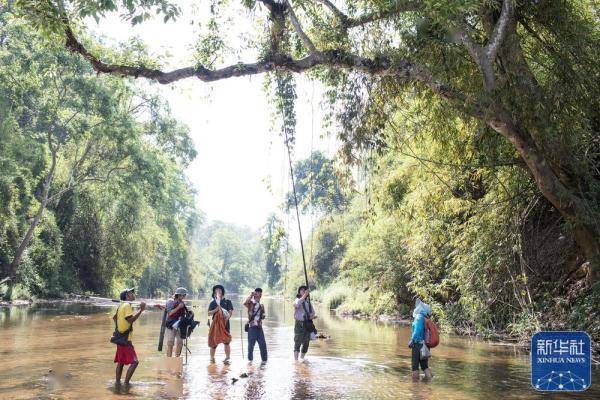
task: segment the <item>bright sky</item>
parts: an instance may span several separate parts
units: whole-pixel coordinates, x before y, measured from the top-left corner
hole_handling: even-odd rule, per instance
[[[272,111],[263,88],[264,75],[230,79],[208,84],[192,78],[168,86],[154,85],[170,103],[173,115],[188,126],[198,153],[196,160],[185,171],[197,193],[197,204],[209,220],[220,220],[256,228],[262,227],[270,213],[278,209],[288,184],[288,169],[282,140],[272,125]],[[187,9],[177,22],[164,24],[160,18],[134,27],[114,16],[102,19],[99,24],[89,19],[87,26],[90,31],[105,38],[105,44],[124,42],[127,38],[138,37],[144,41],[152,54],[170,54],[167,67],[179,67],[192,65],[189,49],[198,34],[196,25],[190,24],[193,19],[199,20],[197,12]],[[298,122],[295,159],[305,158],[310,154],[311,142],[314,149],[320,149],[331,155],[336,151],[335,139],[321,138],[323,114],[320,103],[322,88],[318,83],[313,83],[301,76],[297,76],[297,118]],[[253,18],[264,16],[259,11],[254,17],[246,14],[237,15],[230,31],[231,35],[247,35],[255,29],[252,25]],[[246,54],[244,61],[254,61],[252,55]],[[236,39],[231,45],[238,44]]]

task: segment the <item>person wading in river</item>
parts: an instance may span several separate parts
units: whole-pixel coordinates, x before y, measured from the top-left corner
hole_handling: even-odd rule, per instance
[[[113,318],[116,323],[116,330],[123,335],[127,333],[126,344],[118,344],[114,361],[117,365],[116,370],[116,385],[120,384],[124,364],[125,365],[130,365],[127,371],[125,379],[125,385],[129,384],[131,378],[139,363],[135,350],[132,343],[132,335],[133,324],[139,317],[145,309],[146,305],[144,302],[140,302],[140,309],[134,314],[132,306],[130,302],[135,300],[134,288],[128,288],[120,293],[120,299],[123,303],[120,304]]]
[[[430,307],[419,299],[417,299],[414,311],[413,312],[412,335],[408,345],[412,350],[411,360],[412,368],[412,377],[413,381],[418,381],[419,377],[419,365],[424,372],[426,381],[427,380],[431,379],[433,375],[428,365],[429,353],[429,349],[425,343],[425,318],[429,315]],[[424,345],[427,349],[422,349]],[[426,356],[422,354],[426,352]]]
[[[249,321],[247,325],[248,339],[248,359],[251,364],[253,360],[253,354],[255,343],[258,343],[262,361],[264,364],[267,360],[267,348],[264,333],[262,326],[262,320],[265,318],[264,305],[260,303],[262,295],[262,288],[256,288],[247,298],[244,303],[248,310],[248,317]]]
[[[184,301],[188,291],[182,287],[178,287],[175,292],[173,298],[168,301],[166,305],[167,317],[165,324],[167,329],[166,331],[167,339],[167,357],[171,357],[173,353],[173,349],[175,345],[175,357],[179,357],[181,355],[183,344],[183,340],[178,329],[177,324],[180,318],[187,310]]]
[[[231,318],[233,310],[233,306],[230,300],[224,298],[225,290],[222,285],[215,285],[212,290],[212,300],[208,308],[208,315],[212,317],[212,322],[209,329],[208,342],[210,349],[210,361],[214,364],[216,349],[219,343],[223,343],[224,345],[226,358],[224,360],[225,365],[230,363],[230,345],[231,339],[229,318]]]
[[[294,316],[295,320],[294,335],[294,358],[297,361],[300,354],[300,360],[303,362],[309,346],[311,335],[311,331],[308,327],[313,325],[308,323],[317,317],[307,297],[309,296],[309,291],[308,287],[303,285],[298,288],[296,299],[294,301]]]

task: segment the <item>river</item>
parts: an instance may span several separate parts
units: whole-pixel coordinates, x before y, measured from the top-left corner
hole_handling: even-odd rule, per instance
[[[331,339],[313,341],[304,365],[292,361],[293,326],[291,300],[264,299],[267,318],[264,325],[269,354],[269,362],[262,367],[256,360],[261,358],[256,346],[254,366],[249,367],[241,352],[239,306],[232,320],[232,365],[223,365],[223,349],[218,348],[216,364],[210,364],[207,345],[206,300],[191,301],[200,324],[188,342],[190,353],[186,366],[179,366],[176,359],[169,360],[156,350],[161,314],[157,309],[145,312],[135,324],[133,341],[141,362],[129,388],[114,388],[114,346],[108,342],[113,326],[110,317],[115,308],[87,305],[40,305],[0,309],[0,354],[2,358],[0,373],[0,399],[265,399],[483,399],[600,398],[600,371],[594,368],[591,388],[584,393],[551,397],[534,391],[529,384],[529,354],[511,346],[500,346],[466,337],[442,336],[441,344],[433,350],[430,365],[434,373],[433,381],[413,383],[410,377],[409,327],[342,318],[330,314],[328,310],[318,309],[317,328],[329,334]],[[233,298],[234,307],[240,304],[239,298]],[[248,378],[239,377],[247,372]],[[244,350],[248,346],[244,337]]]

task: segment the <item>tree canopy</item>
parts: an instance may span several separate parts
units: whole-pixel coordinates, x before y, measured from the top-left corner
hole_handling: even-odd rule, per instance
[[[391,114],[408,98],[420,97],[424,103],[442,101],[446,106],[444,119],[450,126],[457,117],[475,129],[502,138],[497,147],[509,146],[512,154],[504,163],[516,159],[528,171],[540,192],[571,225],[578,244],[586,255],[589,280],[594,281],[600,258],[598,206],[599,187],[597,149],[599,83],[597,66],[599,37],[595,4],[588,0],[522,2],[475,0],[455,1],[369,0],[354,2],[323,0],[251,0],[242,2],[256,23],[264,27],[264,37],[249,42],[255,47],[256,61],[224,65],[202,64],[206,52],[220,53],[231,47],[223,41],[200,37],[196,64],[167,71],[161,70],[159,65],[149,60],[128,61],[126,57],[117,57],[88,43],[80,25],[81,18],[91,15],[101,19],[106,12],[118,9],[133,23],[140,23],[156,11],[166,19],[185,18],[177,4],[165,1],[59,1],[36,2],[22,0],[14,2],[19,11],[40,27],[64,38],[66,48],[83,56],[97,72],[120,76],[143,77],[165,84],[192,77],[208,82],[232,77],[274,72],[310,72],[327,84],[340,90],[331,95],[335,101],[350,105],[340,112],[348,157],[354,148],[379,147],[385,142],[379,135]],[[212,39],[225,38],[227,27],[218,23],[219,15],[236,6],[234,2],[210,2],[209,34]]]

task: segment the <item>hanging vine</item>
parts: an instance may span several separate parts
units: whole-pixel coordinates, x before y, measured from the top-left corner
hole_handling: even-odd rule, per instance
[[[292,74],[287,72],[275,72],[275,98],[276,112],[281,121],[281,134],[285,140],[285,144],[289,146],[293,149],[295,143],[296,123],[296,119],[295,102],[297,98],[295,80]]]

